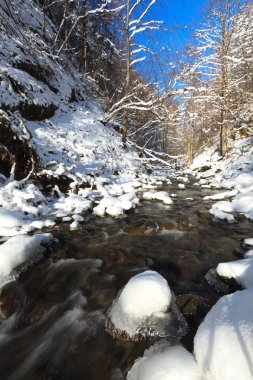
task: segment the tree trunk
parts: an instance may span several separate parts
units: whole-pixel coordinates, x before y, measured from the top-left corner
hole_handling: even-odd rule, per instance
[[[130,84],[131,61],[131,51],[129,23],[130,19],[130,0],[127,0],[126,19],[126,30],[125,28],[126,36],[126,44],[127,54],[126,59],[127,57],[126,69],[125,90],[125,96],[127,96],[129,92]],[[124,116],[124,120],[122,134],[122,141],[124,148],[126,145],[127,136],[129,120],[128,115],[128,109],[126,109],[125,112]]]

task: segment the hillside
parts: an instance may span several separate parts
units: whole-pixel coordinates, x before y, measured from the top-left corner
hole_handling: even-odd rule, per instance
[[[6,1],[0,9],[0,16],[3,21],[1,25],[0,42],[1,59],[0,66],[0,101],[1,105],[0,116],[0,155],[1,159],[0,172],[1,185],[0,190],[0,200],[1,212],[11,220],[7,227],[3,217],[0,222],[2,237],[31,231],[35,228],[54,225],[56,220],[72,221],[72,228],[78,227],[78,223],[83,220],[81,213],[94,208],[100,199],[106,196],[121,196],[128,193],[125,197],[130,202],[126,205],[114,198],[104,207],[97,209],[96,213],[101,216],[106,212],[106,208],[114,206],[107,212],[113,216],[122,215],[138,202],[135,191],[156,182],[156,180],[146,176],[145,171],[141,165],[138,155],[129,145],[125,150],[121,143],[121,136],[109,125],[104,125],[101,121],[104,115],[103,100],[96,83],[88,77],[84,76],[70,62],[66,69],[64,58],[53,56],[48,47],[52,44],[56,26],[43,13],[40,6],[30,1],[17,0],[8,5]]]

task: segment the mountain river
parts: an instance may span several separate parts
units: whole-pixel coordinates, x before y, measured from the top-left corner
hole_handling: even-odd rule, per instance
[[[199,324],[210,308],[222,294],[209,285],[205,278],[206,273],[220,262],[235,260],[243,253],[242,242],[244,238],[252,235],[252,223],[237,215],[239,221],[232,224],[212,221],[212,216],[209,211],[212,201],[203,201],[203,196],[216,193],[215,191],[194,186],[191,182],[186,185],[186,189],[179,190],[176,182],[163,190],[177,194],[173,205],[168,206],[156,201],[145,201],[125,218],[120,220],[87,216],[82,230],[70,231],[68,224],[60,224],[51,231],[58,240],[48,251],[41,260],[21,273],[17,280],[8,284],[2,289],[0,299],[0,380],[122,380],[137,357],[142,356],[144,349],[154,343],[154,338],[139,342],[123,341],[112,338],[105,330],[106,313],[117,293],[133,275],[149,269],[157,271],[164,276],[175,294],[178,306],[184,314],[189,326],[187,334],[181,339],[182,344],[192,352],[194,335]]]

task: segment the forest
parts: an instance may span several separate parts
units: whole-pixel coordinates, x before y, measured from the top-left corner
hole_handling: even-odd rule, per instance
[[[52,37],[50,53],[65,60],[65,66],[73,64],[85,75],[91,77],[101,90],[105,103],[105,112],[104,123],[111,123],[122,131],[122,142],[126,142],[127,136],[140,147],[146,147],[164,154],[177,155],[184,151],[190,164],[194,156],[207,146],[216,146],[223,157],[237,138],[252,136],[252,40],[253,36],[252,15],[252,3],[243,1],[211,1],[203,11],[203,22],[196,26],[192,40],[178,51],[163,47],[168,52],[164,54],[160,44],[155,44],[151,41],[156,38],[160,39],[173,38],[174,31],[164,21],[153,19],[152,9],[157,1],[113,1],[41,1],[44,13],[54,21],[57,29]]]

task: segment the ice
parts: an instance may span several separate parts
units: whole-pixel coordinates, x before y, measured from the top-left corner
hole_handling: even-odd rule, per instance
[[[163,340],[151,346],[148,350],[145,350],[143,357],[137,359],[127,375],[127,380],[201,380],[201,375],[194,358],[185,348],[178,344],[176,345],[170,345],[168,341]]]
[[[239,291],[233,294],[224,296],[218,301],[207,315],[199,327],[194,340],[194,352],[197,364],[203,373],[202,380],[236,380],[240,379],[247,380],[252,380],[253,376],[253,322],[253,290],[245,290]]]
[[[44,245],[46,245],[52,242],[53,238],[52,234],[39,234],[32,236],[27,236],[23,235],[12,237],[7,241],[0,246],[0,278],[2,279],[8,276],[12,272],[14,268],[28,261],[44,251],[45,249]]]
[[[239,260],[232,262],[221,263],[217,266],[216,270],[218,274],[222,277],[229,278],[233,278],[241,285],[245,288],[252,288],[253,286],[253,260],[252,258],[249,258],[245,259]]]
[[[179,183],[178,186],[179,189],[185,189],[185,184],[181,183]]]
[[[172,301],[172,294],[166,280],[156,272],[148,270],[132,277],[121,291],[113,302],[108,314],[107,331],[114,336],[124,335],[131,339],[138,340],[138,335],[145,336],[166,336],[171,335],[176,336],[185,334],[186,324],[183,318]]]

